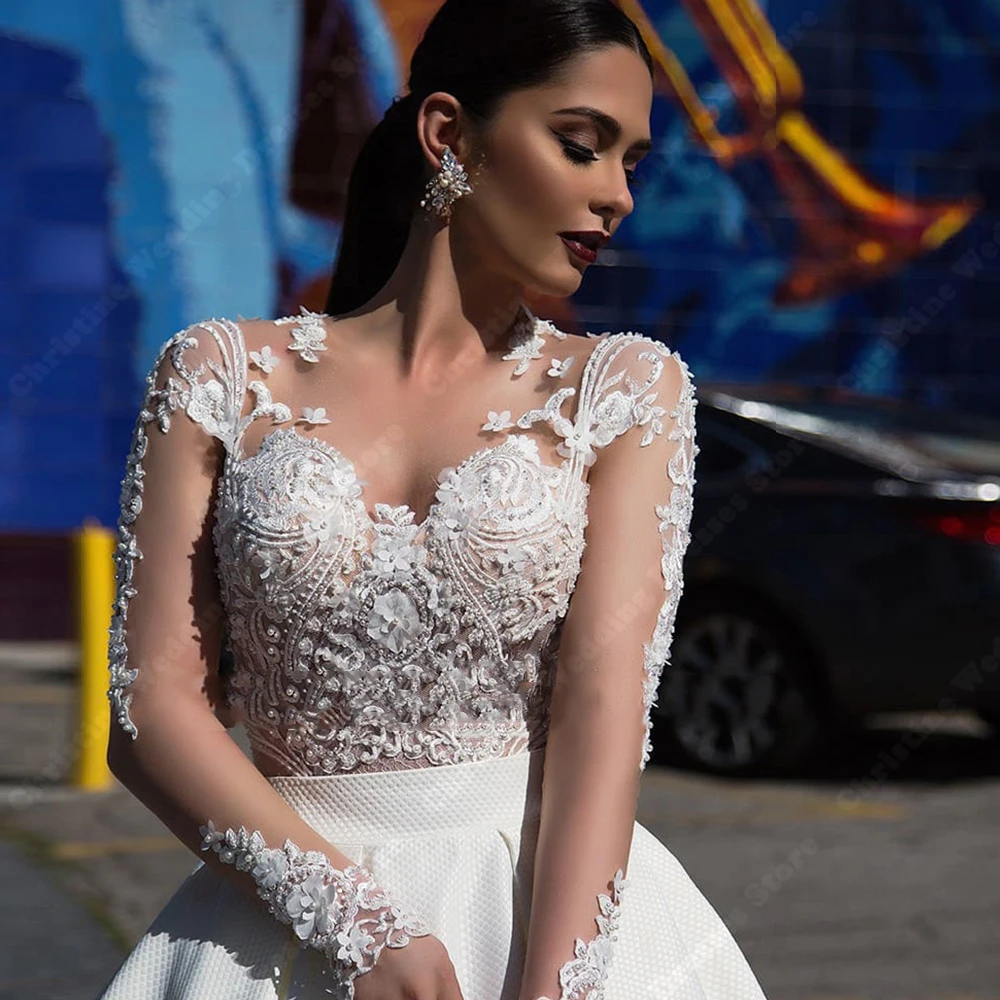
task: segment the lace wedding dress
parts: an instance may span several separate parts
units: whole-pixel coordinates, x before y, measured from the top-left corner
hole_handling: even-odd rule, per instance
[[[649,758],[649,718],[672,639],[690,520],[695,454],[693,385],[685,363],[661,343],[631,332],[571,337],[522,306],[492,376],[497,395],[488,398],[459,370],[442,372],[435,446],[456,460],[437,475],[427,511],[377,500],[369,476],[402,447],[407,420],[349,404],[360,398],[330,316],[308,312],[274,321],[211,319],[169,338],[150,371],[122,487],[109,692],[124,760],[142,779],[128,784],[201,859],[106,986],[103,1000],[179,1000],[353,997],[360,976],[376,975],[379,955],[431,933],[444,943],[466,1000],[763,1000],[763,991],[727,927],[669,850],[634,818],[640,778]],[[225,731],[237,721],[245,725],[254,758],[248,761]],[[231,672],[218,669],[226,635],[234,658]]]

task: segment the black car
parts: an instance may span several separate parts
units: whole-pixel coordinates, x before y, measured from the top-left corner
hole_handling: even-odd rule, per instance
[[[655,709],[654,743],[660,760],[721,774],[793,773],[814,762],[834,736],[856,729],[869,713],[973,709],[996,728],[1000,722],[1000,424],[979,418],[922,410],[901,403],[798,389],[715,386],[699,390],[694,518],[670,662],[663,672]]]

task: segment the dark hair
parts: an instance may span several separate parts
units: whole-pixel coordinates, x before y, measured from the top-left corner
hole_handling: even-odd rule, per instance
[[[653,74],[653,60],[636,26],[611,0],[446,0],[428,25],[414,53],[405,98],[397,97],[363,144],[350,175],[340,246],[324,311],[331,315],[347,314],[370,300],[388,282],[405,248],[413,216],[430,174],[416,132],[417,111],[426,96],[438,90],[453,95],[479,126],[490,120],[509,93],[552,81],[568,62],[584,53],[620,45],[639,53]]]

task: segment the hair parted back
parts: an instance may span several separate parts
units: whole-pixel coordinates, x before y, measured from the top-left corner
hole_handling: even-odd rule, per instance
[[[620,44],[640,54],[653,74],[653,60],[635,24],[610,0],[445,0],[427,27],[412,57],[406,97],[397,97],[363,144],[350,175],[340,245],[324,312],[331,315],[347,314],[370,300],[387,283],[402,256],[424,187],[432,174],[416,135],[417,112],[425,97],[439,90],[453,95],[478,128],[487,125],[508,94],[553,81],[568,62],[583,54]]]

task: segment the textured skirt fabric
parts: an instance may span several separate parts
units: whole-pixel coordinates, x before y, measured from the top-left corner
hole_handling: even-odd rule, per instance
[[[271,777],[270,783],[308,823],[344,854],[368,867],[381,885],[405,907],[420,915],[447,948],[465,1000],[517,1000],[531,904],[531,878],[537,841],[543,750],[495,760],[385,772],[314,777]],[[100,996],[107,1000],[337,1000],[322,954],[299,943],[288,928],[201,862],[153,922]],[[725,924],[670,851],[637,821],[634,828],[618,937],[606,990],[606,1000],[765,1000],[757,980]]]

